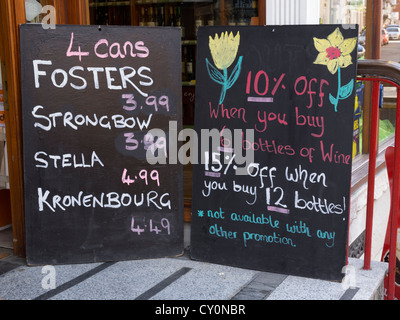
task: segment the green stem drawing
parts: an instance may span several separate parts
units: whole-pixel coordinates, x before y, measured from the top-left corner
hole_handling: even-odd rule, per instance
[[[223,100],[224,101],[226,94],[226,92],[228,88],[227,89],[228,74],[228,70],[226,69],[223,70],[224,82],[222,86],[222,90],[219,103],[222,104]]]
[[[215,67],[209,62],[206,57],[206,62],[207,70],[211,79],[218,84],[222,85],[222,89],[220,97],[219,104],[223,103],[225,99],[227,91],[232,87],[237,80],[241,72],[242,63],[243,57],[240,57],[236,66],[229,77],[228,73],[228,69],[223,69],[223,74]]]
[[[354,88],[354,79],[353,79],[347,84],[343,86],[341,84],[341,68],[338,68],[338,73],[337,71],[338,77],[338,92],[336,97],[333,97],[331,93],[329,96],[330,102],[332,103],[335,108],[335,112],[338,112],[338,104],[340,100],[344,100],[348,98],[352,93]]]
[[[336,113],[337,111],[337,110],[339,99],[339,94],[341,86],[341,68],[338,68],[338,91],[336,99],[336,103],[334,104],[335,110]]]

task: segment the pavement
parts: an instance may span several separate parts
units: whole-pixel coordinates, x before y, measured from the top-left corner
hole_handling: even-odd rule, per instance
[[[390,41],[389,45],[382,46],[381,49],[381,59],[396,62],[400,62],[400,40],[390,40]]]
[[[182,257],[173,258],[72,265],[28,267],[24,259],[12,255],[12,241],[6,241],[9,231],[0,231],[0,300],[117,300],[190,301],[217,300],[221,301],[268,300],[378,300],[383,298],[383,280],[387,271],[387,263],[372,262],[371,270],[363,270],[363,260],[349,258],[349,265],[346,270],[347,277],[340,283],[224,266],[191,260],[189,254],[189,244],[187,235],[185,245],[187,249]],[[382,48],[382,59],[399,61],[400,40]],[[395,88],[384,87],[386,102],[395,102],[397,93]],[[200,308],[192,311],[200,312]]]
[[[213,300],[220,301],[269,300],[378,300],[383,298],[383,280],[387,270],[387,263],[373,262],[371,270],[363,270],[363,261],[358,259],[349,259],[349,265],[346,272],[347,276],[342,283],[326,281],[232,267],[190,260],[188,245],[184,255],[180,257],[145,260],[69,265],[30,267],[26,265],[25,260],[12,254],[0,260],[0,300],[112,300],[195,301]]]

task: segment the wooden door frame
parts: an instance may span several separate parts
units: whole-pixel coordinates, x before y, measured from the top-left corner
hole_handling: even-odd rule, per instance
[[[19,25],[26,22],[25,11],[25,0],[0,0],[0,56],[3,74],[3,83],[5,103],[6,128],[8,155],[12,224],[13,232],[14,255],[25,257],[25,224],[24,201],[24,180],[22,140],[22,116],[20,75],[20,44]],[[45,0],[45,4],[54,6],[56,10],[56,24],[90,24],[89,7],[89,0]],[[259,19],[258,24],[265,25],[265,0],[259,0]]]
[[[3,86],[4,92],[8,159],[11,208],[14,254],[17,256],[25,257],[25,224],[24,201],[24,184],[23,153],[22,146],[23,142],[22,129],[21,83],[20,56],[20,43],[19,24],[26,23],[25,8],[25,0],[0,0],[0,55],[3,77]],[[88,0],[50,0],[48,1],[41,1],[54,6],[56,10],[56,24],[89,24],[89,11]]]
[[[10,193],[13,236],[14,254],[20,256],[25,256],[25,230],[24,207],[23,180],[22,145],[21,104],[20,75],[19,24],[25,22],[25,0],[6,0],[0,2],[0,55],[2,66],[5,113],[6,121],[6,129],[9,173]]]

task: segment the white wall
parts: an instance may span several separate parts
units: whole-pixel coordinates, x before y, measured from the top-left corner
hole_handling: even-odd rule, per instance
[[[304,24],[319,24],[320,10],[320,0],[266,0],[266,25],[281,25]]]

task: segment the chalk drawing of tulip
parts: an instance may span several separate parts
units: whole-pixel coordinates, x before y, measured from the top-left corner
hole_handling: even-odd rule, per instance
[[[215,66],[212,65],[206,57],[207,70],[211,79],[222,86],[222,90],[219,103],[222,104],[225,98],[227,90],[231,88],[237,80],[241,72],[242,63],[243,57],[239,57],[238,62],[229,77],[228,74],[228,69],[234,62],[238,52],[240,41],[240,35],[239,31],[235,37],[232,32],[228,36],[228,32],[224,32],[219,38],[217,33],[214,39],[210,36],[209,39],[209,46]]]
[[[339,28],[335,28],[337,29],[329,35],[326,39],[319,39],[314,37],[314,45],[319,53],[313,64],[317,64],[326,65],[331,74],[338,74],[338,92],[335,98],[332,94],[329,95],[330,101],[334,106],[336,113],[339,101],[340,100],[345,100],[352,94],[354,87],[354,79],[347,84],[342,86],[341,81],[341,69],[347,67],[352,64],[352,59],[351,54],[355,48],[357,43],[357,37],[344,39],[342,34]]]

